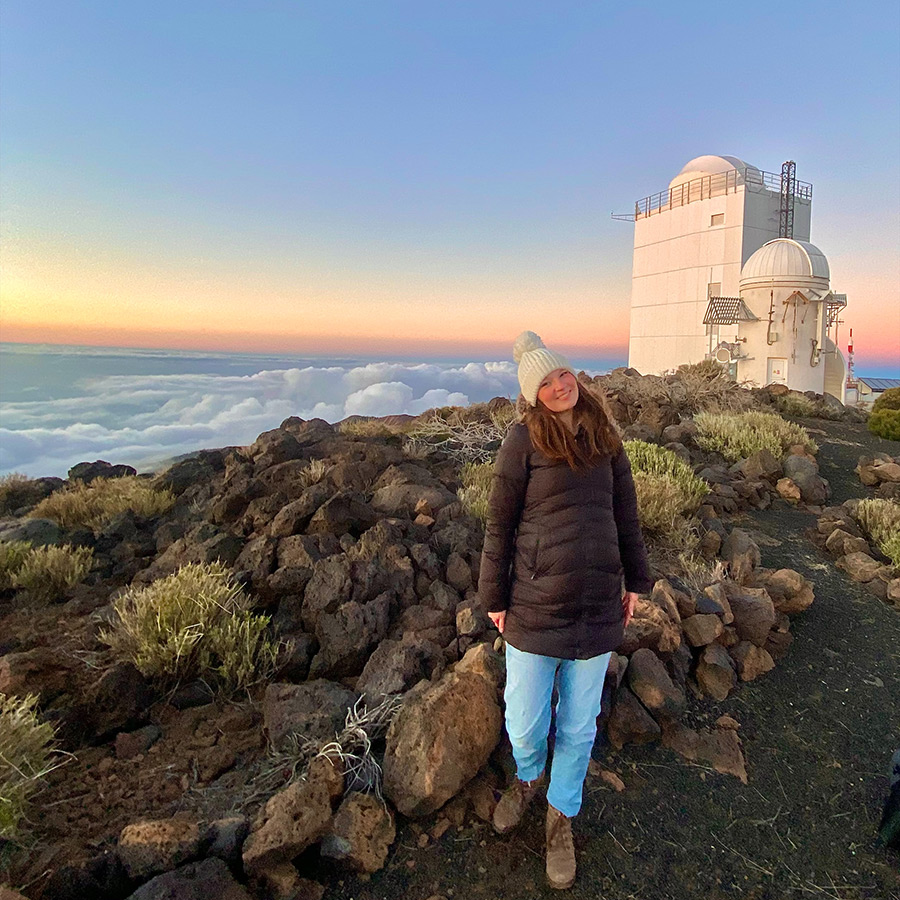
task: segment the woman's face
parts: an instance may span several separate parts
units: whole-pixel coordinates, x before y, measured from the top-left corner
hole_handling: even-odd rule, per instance
[[[541,401],[548,410],[553,413],[561,413],[573,409],[579,399],[579,389],[577,380],[574,374],[567,369],[559,368],[548,374],[543,380],[538,390],[537,399]]]

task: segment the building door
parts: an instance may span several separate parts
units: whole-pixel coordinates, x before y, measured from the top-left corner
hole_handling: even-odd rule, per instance
[[[767,384],[787,384],[787,358],[768,358],[767,371]]]

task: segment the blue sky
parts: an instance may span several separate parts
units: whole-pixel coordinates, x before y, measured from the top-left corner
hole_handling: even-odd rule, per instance
[[[71,343],[135,343],[243,349],[410,349],[420,337],[457,350],[478,344],[501,345],[524,326],[568,347],[622,347],[627,332],[632,230],[609,214],[629,211],[636,199],[664,188],[687,160],[705,153],[734,154],[767,171],[795,158],[800,179],[814,183],[812,240],[829,256],[835,289],[849,293],[858,358],[882,365],[900,355],[900,5],[893,3],[630,4],[457,2],[75,3],[6,0],[0,49],[0,173],[3,280],[2,339],[75,336]]]

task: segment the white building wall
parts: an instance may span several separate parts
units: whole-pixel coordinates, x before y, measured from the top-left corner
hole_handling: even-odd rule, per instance
[[[769,359],[787,359],[786,383],[794,390],[823,393],[825,389],[826,357],[826,328],[825,313],[820,300],[783,302],[798,290],[810,299],[816,293],[824,296],[828,291],[827,279],[813,288],[811,279],[808,285],[775,285],[768,287],[759,286],[743,290],[740,295],[749,310],[757,317],[758,321],[737,323],[738,335],[742,339],[741,352],[746,358],[738,360],[736,373],[738,380],[751,382],[761,386],[768,383]],[[772,327],[769,333],[769,309],[773,296],[775,308]],[[821,351],[816,364],[812,356],[813,340]],[[767,336],[777,334],[777,339],[769,345]]]
[[[635,224],[629,353],[629,365],[644,373],[658,373],[705,359],[710,349],[710,337],[703,322],[711,284],[720,284],[718,295],[738,297],[741,268],[748,258],[768,241],[778,237],[780,222],[780,194],[756,185],[738,184],[731,192],[657,210],[636,219]],[[795,199],[794,233],[797,240],[809,240],[811,202]],[[724,340],[734,340],[736,329],[723,326],[719,336]],[[713,224],[717,215],[723,215],[722,224]]]

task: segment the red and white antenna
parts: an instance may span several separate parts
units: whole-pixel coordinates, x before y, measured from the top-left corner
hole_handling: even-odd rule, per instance
[[[846,383],[846,388],[856,388],[857,385],[854,368],[854,357],[853,334],[851,327],[848,345],[847,376]]]

